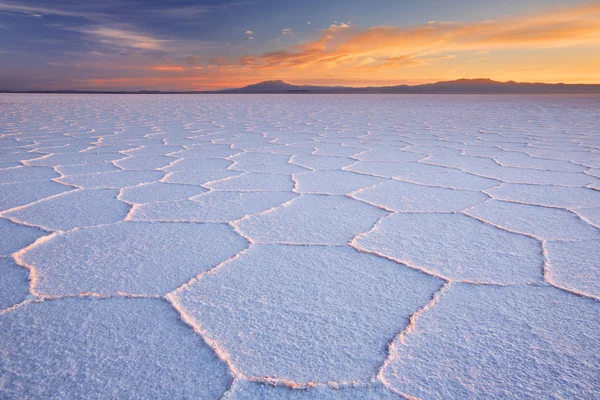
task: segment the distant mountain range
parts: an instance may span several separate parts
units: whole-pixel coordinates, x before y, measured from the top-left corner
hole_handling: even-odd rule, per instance
[[[229,89],[217,91],[137,91],[133,92],[123,91],[98,91],[76,90],[38,91],[15,92],[11,91],[0,91],[0,93],[78,93],[82,94],[99,93],[109,94],[113,93],[146,94],[170,94],[174,93],[183,94],[278,94],[570,94],[600,93],[600,84],[570,84],[526,83],[510,81],[506,82],[500,82],[489,79],[460,79],[456,80],[409,86],[410,85],[357,87],[335,86],[295,85],[278,80],[266,81],[236,89]]]

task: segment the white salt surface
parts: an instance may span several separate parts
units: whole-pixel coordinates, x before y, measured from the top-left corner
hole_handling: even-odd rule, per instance
[[[600,391],[600,141],[599,96],[178,96],[0,95],[0,376],[0,398],[315,399],[595,398]]]
[[[226,366],[191,328],[182,323],[177,314],[168,304],[158,299],[109,299],[97,300],[89,299],[64,299],[28,304],[1,317],[3,363],[2,398],[69,399],[131,399],[135,398],[154,399],[218,399],[231,383],[231,376]]]

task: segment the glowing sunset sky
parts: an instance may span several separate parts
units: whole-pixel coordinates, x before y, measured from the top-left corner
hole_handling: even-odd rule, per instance
[[[86,4],[73,0],[0,2],[0,89],[20,90],[39,89],[128,89],[195,90],[237,87],[265,80],[278,79],[297,84],[340,85],[353,86],[415,84],[462,78],[577,83],[600,83],[600,1],[528,0],[485,1],[481,0],[326,0],[284,1],[280,0],[218,1],[172,1],[100,0]]]

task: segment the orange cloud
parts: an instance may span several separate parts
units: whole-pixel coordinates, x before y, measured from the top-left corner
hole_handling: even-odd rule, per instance
[[[369,66],[379,69],[383,67],[408,67],[422,65],[446,57],[432,56],[451,52],[466,51],[487,51],[492,49],[544,48],[600,44],[600,3],[527,18],[509,18],[493,21],[471,23],[435,22],[408,28],[381,26],[360,30],[348,24],[333,25],[323,31],[318,39],[309,43],[255,56],[249,55],[242,57],[239,61],[240,65],[262,69],[301,68],[311,67],[318,68],[348,68]]]
[[[144,68],[150,70],[155,71],[159,71],[178,72],[186,70],[181,66],[177,65],[157,65],[153,66],[148,66]]]

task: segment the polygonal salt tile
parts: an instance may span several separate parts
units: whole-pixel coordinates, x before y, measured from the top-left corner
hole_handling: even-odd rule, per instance
[[[142,183],[146,183],[160,180],[165,174],[163,171],[117,171],[116,172],[112,172],[84,175],[79,175],[65,176],[58,179],[62,182],[84,188],[112,188],[119,189],[128,186],[134,186]]]
[[[83,229],[53,235],[47,240],[18,255],[17,262],[35,268],[37,280],[34,289],[37,293],[49,295],[69,295],[88,292],[108,295],[121,292],[137,294],[165,294],[198,274],[215,266],[242,250],[248,244],[228,226],[223,224],[168,223],[149,223],[128,222]]]
[[[75,153],[80,152],[90,147],[90,140],[86,138],[78,140],[67,139],[69,140],[60,140],[60,146],[39,147],[35,150],[37,151],[45,153],[61,154],[68,153]]]
[[[589,168],[600,168],[600,159],[596,159],[592,160],[587,160],[583,161],[583,160],[575,162],[571,161],[573,163],[579,166],[583,166]]]
[[[0,160],[0,169],[6,169],[10,168],[23,166],[25,164],[23,164],[19,161],[6,161]]]
[[[430,145],[410,145],[406,150],[411,152],[428,155],[448,155],[459,156],[463,152],[460,150],[447,147]]]
[[[28,278],[29,273],[27,269],[21,267],[15,264],[12,258],[0,258],[0,275],[3,279],[0,279],[0,310],[3,310],[21,302],[27,298],[29,285]]]
[[[244,166],[253,165],[280,164],[286,164],[291,157],[287,155],[269,153],[261,152],[245,152],[236,155],[230,158],[230,160],[235,161],[236,165],[240,167]]]
[[[115,164],[126,170],[153,170],[165,167],[171,163],[178,160],[175,158],[158,155],[153,156],[138,156],[125,158],[121,160],[115,161]]]
[[[352,164],[357,161],[347,157],[326,156],[310,155],[294,155],[291,160],[292,163],[315,170],[338,170],[342,168]]]
[[[173,145],[149,145],[144,147],[128,150],[126,152],[127,155],[136,156],[151,156],[164,155],[183,150],[183,146]]]
[[[35,153],[60,155],[65,154],[72,154],[80,152],[84,150],[90,146],[89,143],[76,145],[61,143],[64,141],[60,140],[60,145],[58,141],[55,145],[50,145],[46,144],[42,146],[35,148]]]
[[[67,153],[65,154],[52,154],[47,157],[26,161],[26,165],[39,166],[50,166],[73,165],[84,164],[103,163],[125,158],[127,155],[116,153]]]
[[[172,159],[173,163],[166,167],[162,169],[167,172],[184,171],[201,171],[222,170],[226,169],[234,163],[228,160],[222,159],[180,159],[182,160]]]
[[[58,166],[54,168],[64,175],[85,175],[106,172],[111,172],[118,171],[121,169],[111,163],[102,163],[98,164],[87,164],[67,166]]]
[[[554,171],[577,172],[583,172],[586,168],[567,161],[549,159],[547,158],[537,158],[531,157],[523,153],[504,153],[498,156],[494,156],[494,158],[501,166],[537,169]]]
[[[224,170],[215,170],[213,171],[186,171],[172,172],[166,175],[162,181],[172,183],[177,183],[193,185],[201,185],[210,182],[244,174],[238,171]]]
[[[493,167],[465,167],[464,170],[483,177],[494,179],[507,183],[539,185],[556,185],[574,187],[583,187],[595,181],[597,179],[582,173],[566,172],[550,171],[520,168],[504,167],[496,165]]]
[[[560,286],[578,293],[582,293],[600,298],[600,236],[597,240],[589,240],[573,242],[566,242],[550,241],[545,244],[546,253],[549,263],[549,277],[552,282]]]
[[[408,175],[446,172],[450,169],[443,167],[419,163],[400,163],[386,162],[364,161],[359,161],[344,169],[348,171],[370,175],[389,178],[396,177],[401,178]]]
[[[0,211],[2,211],[27,204],[61,193],[73,190],[74,188],[49,180],[42,181],[36,181],[7,184],[0,184],[0,193],[3,193],[0,197]]]
[[[386,179],[363,175],[345,171],[317,171],[293,175],[296,182],[296,191],[300,193],[326,194],[337,195],[343,195],[365,187],[371,186],[384,181]]]
[[[277,145],[279,146],[273,146],[269,147],[268,151],[274,154],[280,154],[290,156],[297,154],[309,154],[314,151],[314,147],[294,146],[284,145],[286,146]]]
[[[66,193],[4,214],[16,221],[38,226],[50,230],[69,230],[74,228],[113,223],[122,220],[127,214],[130,206],[116,199],[119,191],[107,189],[85,189],[72,191]]]
[[[371,204],[384,207],[390,210],[408,212],[446,212],[459,211],[484,201],[489,198],[485,194],[477,192],[459,190],[436,187],[431,187],[395,181],[389,181],[373,187],[365,189],[352,195],[354,198],[365,201]]]
[[[512,231],[529,235],[545,240],[576,240],[600,238],[600,230],[586,223],[574,214],[566,210],[494,200],[489,200],[468,210],[468,214],[493,224]]]
[[[454,284],[444,293],[436,305],[421,315],[416,321],[414,331],[396,340],[391,348],[391,357],[382,375],[394,389],[411,397],[427,399],[468,399],[501,398],[526,399],[574,399],[595,398],[600,388],[598,376],[600,345],[597,334],[600,329],[600,303],[570,294],[551,287],[523,286],[498,287]]]
[[[366,380],[374,376],[387,355],[386,345],[398,331],[404,329],[411,314],[428,302],[432,294],[442,285],[440,280],[403,267],[391,261],[357,251],[348,247],[259,245],[253,246],[239,257],[221,266],[216,273],[204,275],[201,279],[168,296],[178,310],[201,326],[205,335],[227,354],[232,364],[248,377],[270,377],[302,383],[335,381]]]
[[[600,178],[600,169],[598,168],[592,168],[588,170],[587,169],[586,174],[587,174],[594,177],[599,178]],[[600,159],[600,156],[599,157]]]
[[[424,160],[423,163],[438,166],[449,168],[454,168],[464,170],[471,169],[471,170],[475,169],[481,171],[485,170],[492,171],[499,171],[503,169],[500,165],[493,160],[489,158],[467,156],[467,155],[432,155]]]
[[[291,400],[400,400],[398,396],[390,390],[386,388],[381,384],[375,384],[367,386],[361,385],[342,387],[320,386],[309,388],[293,389],[288,387],[237,380],[223,398],[223,400],[252,400],[256,399],[267,400],[280,400],[284,399]]]
[[[0,244],[0,256],[7,256],[31,244],[41,237],[47,234],[47,233],[38,228],[27,226],[12,222],[4,218],[0,218]]]
[[[142,128],[134,127],[136,128],[128,128],[129,134],[129,138],[124,137],[120,138],[118,137],[114,138],[116,142],[122,145],[126,144],[131,147],[142,148],[152,147],[163,148],[165,147],[164,139],[158,138],[151,138],[146,137],[142,138],[140,137],[148,134],[148,129]],[[111,141],[104,137],[102,143],[111,143]],[[145,155],[153,155],[151,152]],[[134,132],[133,129],[134,129],[138,132]]]
[[[575,208],[582,207],[600,207],[600,191],[587,188],[576,188],[556,186],[525,185],[523,184],[504,184],[496,188],[491,189],[487,192],[493,197],[497,199],[539,205],[543,205],[553,207],[571,207]]]
[[[248,215],[258,213],[280,205],[298,196],[297,194],[289,192],[231,192],[214,191],[194,197],[191,201],[181,201],[169,203],[144,204],[135,207],[129,217],[131,220],[148,221],[185,221],[208,222],[227,222],[236,220]]]
[[[219,399],[231,384],[232,378],[226,366],[193,330],[182,323],[171,306],[158,299],[90,299],[67,299],[28,304],[4,315],[0,322],[2,337],[0,348],[5,364],[3,372],[3,398],[10,399],[113,399],[136,398],[159,399]]]
[[[137,147],[132,147],[132,145],[123,144],[119,145],[100,145],[89,147],[81,153],[121,153],[124,155],[128,155],[127,151],[135,149]]]
[[[560,149],[552,149],[550,148],[546,149],[529,147],[523,151],[533,157],[544,158],[548,158],[569,161],[576,162],[592,160],[598,160],[598,154],[590,151],[580,151],[584,149],[574,144],[571,145],[576,147],[575,151],[565,149],[566,143],[559,143]]]
[[[240,165],[235,164],[229,168],[235,171],[262,173],[281,174],[303,173],[311,170],[294,164],[289,164],[276,164],[254,165]]]
[[[364,161],[377,161],[400,162],[415,162],[426,157],[425,155],[414,153],[401,151],[375,150],[372,150],[360,153],[354,156],[357,160]]]
[[[596,208],[583,208],[573,209],[573,211],[577,213],[581,218],[590,224],[600,228],[600,207]]]
[[[316,144],[315,147],[314,155],[327,156],[342,156],[349,157],[354,155],[365,151],[364,148],[353,147],[341,145],[327,144]]]
[[[199,158],[225,158],[233,156],[240,153],[242,151],[238,150],[232,149],[228,146],[209,145],[205,147],[200,148],[190,144],[189,149],[185,150],[178,151],[173,153],[169,153],[169,155],[174,156],[178,158],[188,159]]]
[[[47,180],[60,177],[60,175],[50,167],[37,167],[21,166],[7,169],[0,169],[0,184],[9,183],[17,183],[31,181]]]
[[[357,237],[353,244],[358,248],[384,255],[393,259],[454,280],[490,283],[519,283],[538,282],[542,280],[543,259],[540,243],[535,239],[502,230],[461,214],[408,214],[400,213],[381,220],[372,231]]]
[[[294,187],[294,183],[292,180],[290,175],[272,174],[252,173],[246,173],[241,175],[218,181],[207,183],[205,186],[215,190],[236,191],[291,191]]]
[[[31,153],[25,152],[12,152],[8,153],[3,151],[0,162],[3,168],[15,166],[19,166],[23,165],[20,161],[26,161],[31,159],[38,158],[42,157],[42,154]]]
[[[266,243],[323,244],[346,244],[359,233],[368,231],[379,218],[388,215],[386,211],[346,197],[340,196],[314,195],[302,195],[281,207],[263,214],[249,217],[236,222],[237,227],[246,235],[259,242]]]
[[[159,202],[183,200],[208,191],[208,190],[200,186],[157,182],[153,183],[143,184],[138,186],[134,186],[122,189],[119,199],[132,203],[140,203]]]
[[[485,190],[499,185],[502,182],[495,180],[481,177],[456,170],[447,170],[447,171],[424,173],[415,173],[399,174],[394,177],[398,180],[416,184],[462,190],[479,191]]]

